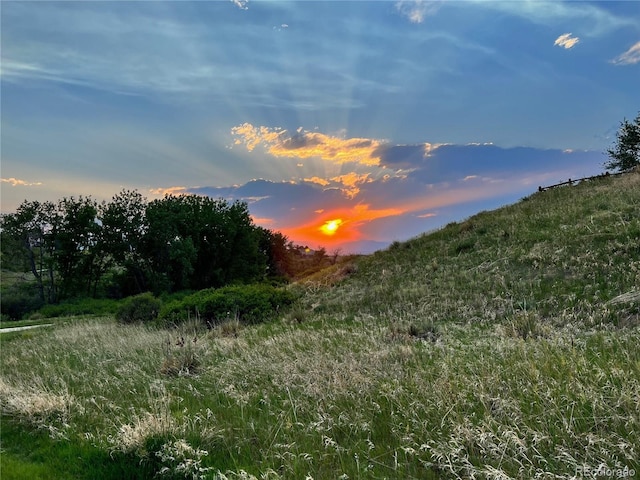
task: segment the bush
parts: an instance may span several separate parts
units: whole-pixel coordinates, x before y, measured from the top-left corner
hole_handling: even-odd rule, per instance
[[[218,289],[209,289],[200,291],[181,300],[176,300],[169,303],[161,310],[159,317],[164,323],[179,323],[193,317],[197,318],[211,325],[216,325],[230,319],[235,319],[244,324],[252,324],[265,321],[273,317],[280,309],[289,305],[294,301],[294,295],[285,289],[263,284],[253,284],[255,285],[229,286]]]
[[[11,288],[2,292],[2,299],[0,306],[2,315],[14,320],[19,320],[25,317],[26,315],[39,309],[43,304],[38,295],[33,289],[25,288]]]
[[[43,306],[37,313],[42,317],[49,318],[54,317],[90,315],[100,315],[105,316],[115,314],[118,310],[120,304],[117,300],[108,299],[80,298],[82,299],[70,300],[56,304],[51,304]]]
[[[151,322],[157,319],[160,310],[162,306],[162,302],[150,293],[143,293],[123,300],[116,314],[117,320],[123,323]]]

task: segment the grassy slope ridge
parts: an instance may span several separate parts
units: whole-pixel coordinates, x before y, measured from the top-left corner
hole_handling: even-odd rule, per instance
[[[220,471],[228,478],[498,478],[593,478],[600,468],[640,475],[640,348],[640,309],[637,292],[640,284],[640,172],[535,194],[515,205],[488,212],[369,256],[347,269],[351,276],[330,288],[309,284],[299,305],[281,320],[244,329],[230,323],[207,332],[188,326],[172,332],[118,325],[109,319],[74,322],[47,332],[35,331],[2,341],[0,392],[3,412],[2,478],[26,478],[44,469],[56,478],[210,478]],[[23,450],[30,437],[38,440],[30,453]]]

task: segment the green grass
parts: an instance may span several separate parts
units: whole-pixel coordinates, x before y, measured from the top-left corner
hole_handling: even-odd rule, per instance
[[[145,479],[153,475],[153,470],[133,456],[111,455],[106,451],[83,441],[61,441],[53,439],[44,431],[31,431],[10,418],[6,417],[2,419],[2,461],[0,473],[4,480],[19,480],[84,479],[88,480],[98,478],[106,480],[137,479]]]
[[[514,205],[476,216],[361,259],[331,280],[293,286],[304,291],[295,308],[268,323],[250,326],[229,322],[207,331],[190,322],[173,331],[116,323],[112,318],[79,320],[6,341],[1,335],[2,478],[34,478],[52,471],[55,478],[216,478],[303,478],[397,479],[426,478],[580,478],[585,470],[628,468],[640,476],[640,348],[640,303],[640,174],[636,173],[535,194]]]

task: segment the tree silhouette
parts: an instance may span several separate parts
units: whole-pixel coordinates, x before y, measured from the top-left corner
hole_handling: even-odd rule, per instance
[[[625,171],[640,165],[640,111],[633,122],[624,119],[616,135],[616,140],[613,146],[606,151],[611,160],[603,164],[607,170],[612,170]]]

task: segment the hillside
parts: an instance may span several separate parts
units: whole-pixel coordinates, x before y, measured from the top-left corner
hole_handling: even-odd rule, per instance
[[[50,478],[52,472],[60,478],[205,478],[267,478],[271,479],[554,478],[632,477],[640,472],[640,348],[640,171],[534,194],[516,204],[488,212],[344,265],[292,287],[302,292],[298,305],[275,321],[245,328],[231,321],[208,332],[190,323],[175,332],[115,324],[112,319],[82,321],[2,340],[0,395],[3,411],[2,472],[9,478]]]
[[[614,327],[635,326],[640,322],[637,309],[616,297],[640,289],[640,171],[622,177],[596,179],[571,187],[562,187],[534,194],[513,205],[489,212],[482,212],[463,222],[451,224],[440,230],[403,243],[396,242],[387,250],[378,252],[360,263],[358,273],[346,284],[329,294],[326,301],[332,305],[329,310],[373,315],[377,318],[395,322],[399,320],[488,324],[509,322],[526,317],[545,326],[563,326],[576,322],[585,328],[604,324]]]

